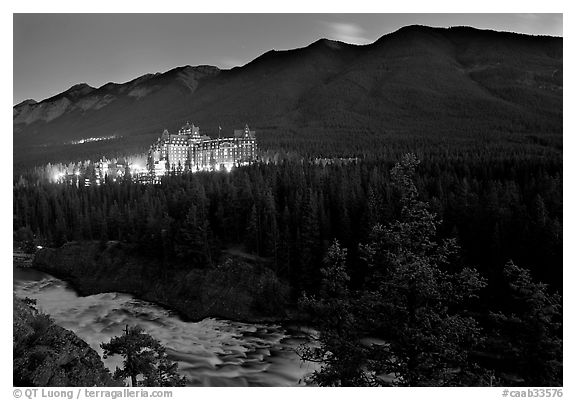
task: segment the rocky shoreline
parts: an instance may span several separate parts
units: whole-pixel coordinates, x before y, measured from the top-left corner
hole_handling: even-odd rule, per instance
[[[13,386],[44,386],[48,387],[93,386],[124,386],[121,382],[114,381],[97,352],[72,332],[57,325],[46,315],[39,312],[28,302],[13,296]]]

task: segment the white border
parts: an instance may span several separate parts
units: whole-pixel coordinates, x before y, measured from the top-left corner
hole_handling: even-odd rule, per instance
[[[316,13],[403,12],[434,13],[443,12],[462,13],[485,12],[504,13],[513,12],[564,13],[565,63],[564,70],[574,72],[573,32],[572,15],[565,3],[557,1],[544,2],[535,0],[506,2],[490,0],[475,6],[463,1],[413,1],[409,3],[394,5],[377,2],[315,2],[300,0],[291,1],[278,6],[270,2],[257,2],[225,1],[213,2],[165,1],[160,4],[155,2],[126,2],[122,4],[108,0],[95,2],[87,5],[82,2],[67,0],[56,3],[35,0],[16,2],[3,6],[2,23],[3,30],[2,41],[4,53],[12,52],[12,13],[45,12],[193,12],[218,12],[237,13],[281,12]],[[207,388],[203,389],[176,389],[174,398],[189,399],[193,390],[193,396],[222,396],[252,400],[254,396],[288,398],[298,395],[313,398],[320,396],[353,396],[360,395],[369,399],[396,398],[488,399],[501,397],[501,389],[493,388],[389,388],[383,389],[329,388],[278,389]],[[564,195],[565,212],[564,251],[565,258],[564,281],[565,327],[564,358],[564,398],[573,398],[570,376],[574,376],[573,360],[574,348],[572,339],[574,300],[569,283],[574,282],[574,255],[567,243],[574,241],[574,172],[574,129],[573,113],[564,112],[565,149],[564,166]],[[2,300],[5,323],[0,342],[3,350],[0,393],[3,398],[12,398],[12,364],[10,358],[11,329],[6,329],[12,318],[11,283],[7,276],[3,281]],[[2,265],[11,270],[12,214],[11,172],[2,175],[2,219],[5,223],[1,231]],[[9,81],[12,76],[12,64],[5,60],[3,66],[2,94],[4,93],[3,121],[6,126],[3,134],[7,136],[4,155],[10,171],[12,164],[12,136],[8,113],[12,105],[12,85]],[[565,109],[572,110],[573,78],[569,72],[564,75],[564,90],[567,95]],[[300,390],[297,395],[293,390]]]

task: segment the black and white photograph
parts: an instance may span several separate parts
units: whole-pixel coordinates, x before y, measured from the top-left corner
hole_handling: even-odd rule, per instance
[[[392,388],[474,388],[491,391],[488,397],[572,397],[564,390],[563,235],[563,13],[134,13],[127,13],[12,13],[13,57],[12,181],[12,299],[12,374],[8,398],[34,398],[161,397],[193,398],[196,387],[379,387],[373,398],[404,398]]]

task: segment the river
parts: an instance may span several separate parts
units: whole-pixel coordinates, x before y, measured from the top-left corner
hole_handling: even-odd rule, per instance
[[[306,362],[301,362],[295,350],[307,340],[302,332],[295,328],[271,324],[250,324],[212,318],[207,318],[198,322],[185,322],[174,313],[157,305],[137,299],[130,295],[119,293],[105,293],[81,297],[65,282],[47,274],[35,270],[13,267],[13,291],[19,298],[28,297],[37,300],[37,308],[50,315],[57,324],[74,332],[101,355],[100,343],[109,341],[111,337],[121,335],[126,325],[138,325],[164,345],[170,358],[179,363],[179,372],[187,377],[190,386],[291,386],[304,385],[304,378],[314,370],[315,366]],[[121,361],[117,357],[102,360],[112,372]]]

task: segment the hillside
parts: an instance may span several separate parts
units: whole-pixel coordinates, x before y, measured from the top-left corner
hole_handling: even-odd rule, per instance
[[[306,152],[315,155],[326,155],[329,142],[339,143],[332,151],[362,154],[374,146],[362,143],[364,139],[377,137],[383,140],[411,137],[441,138],[441,141],[477,139],[490,140],[517,134],[521,141],[530,136],[556,136],[555,143],[561,142],[562,126],[562,38],[532,36],[459,27],[450,29],[410,26],[384,36],[372,44],[359,46],[322,39],[300,49],[267,52],[246,65],[228,70],[207,66],[179,67],[164,73],[148,74],[123,84],[110,83],[96,89],[81,83],[56,96],[39,102],[25,101],[13,107],[14,158],[15,166],[144,151],[163,128],[175,131],[187,120],[193,121],[207,134],[217,134],[219,124],[225,134],[247,123],[256,130],[262,148],[295,150],[299,141],[307,141]],[[65,144],[81,138],[114,136],[118,139],[79,145]]]

